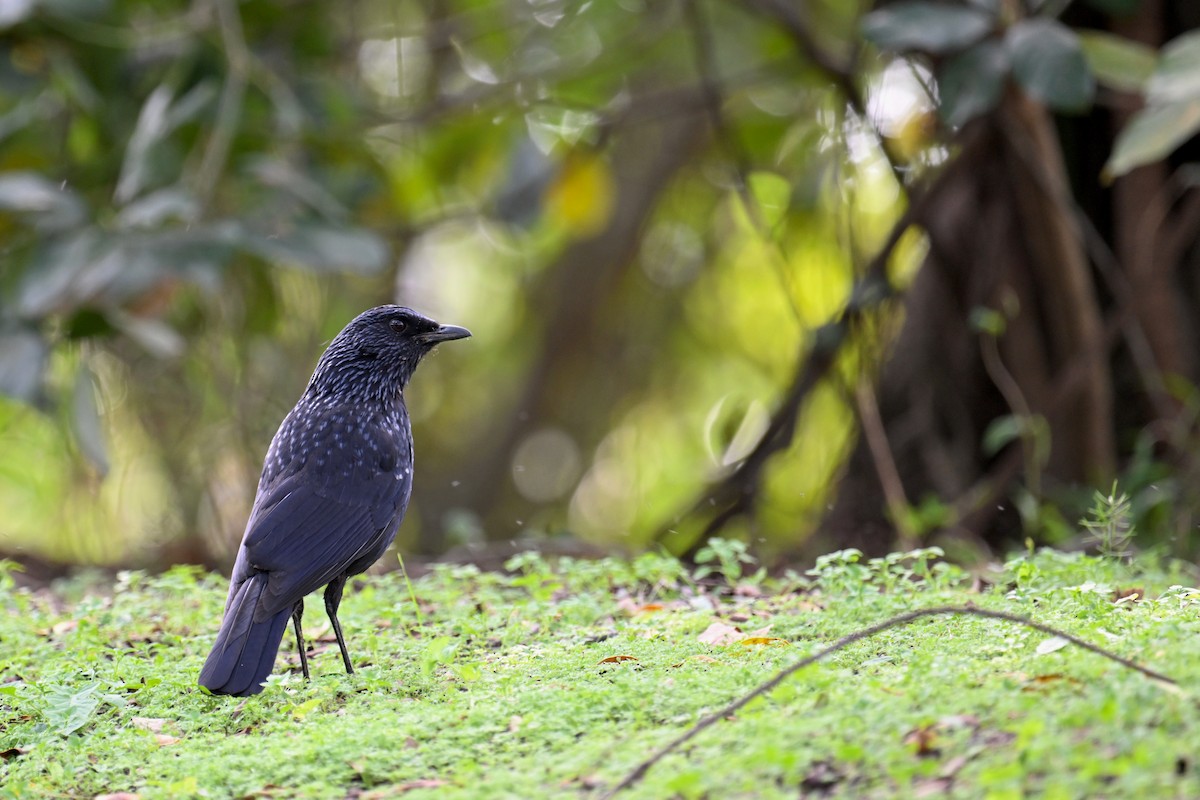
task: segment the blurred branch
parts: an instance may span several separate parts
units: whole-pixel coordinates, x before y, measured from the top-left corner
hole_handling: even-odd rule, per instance
[[[875,389],[871,380],[864,376],[858,380],[855,390],[855,399],[864,437],[869,447],[892,520],[899,533],[898,549],[908,550],[919,546],[918,534],[909,522],[907,512],[910,505],[887,435],[878,405]]]
[[[814,331],[812,347],[800,359],[791,384],[786,391],[763,436],[738,469],[704,492],[684,516],[693,516],[719,509],[684,555],[690,555],[732,521],[753,512],[761,487],[761,476],[772,456],[791,447],[801,409],[808,396],[830,371],[859,323],[898,294],[888,277],[887,266],[893,251],[909,228],[922,222],[931,210],[938,208],[942,192],[962,171],[970,169],[979,146],[980,136],[969,128],[958,156],[922,189],[910,191],[911,203],[893,227],[885,243],[868,264],[865,273],[853,286],[847,306],[839,318]],[[655,539],[661,542],[673,533],[672,528],[663,526]]]

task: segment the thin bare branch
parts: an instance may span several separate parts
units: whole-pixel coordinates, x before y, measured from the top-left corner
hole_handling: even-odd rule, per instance
[[[1016,614],[979,608],[969,604],[962,606],[945,606],[920,609],[904,613],[844,636],[828,647],[802,659],[714,713],[703,718],[682,734],[644,760],[603,795],[601,800],[607,800],[641,780],[651,767],[707,728],[737,712],[753,700],[769,692],[796,672],[833,654],[857,642],[893,628],[909,624],[921,618],[943,615],[967,615],[1002,620],[1025,626],[1062,639],[1157,681],[1173,686],[1177,683],[1170,677],[1060,629]]]

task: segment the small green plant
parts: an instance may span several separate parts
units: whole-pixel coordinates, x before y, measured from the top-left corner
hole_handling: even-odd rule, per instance
[[[722,576],[730,586],[743,582],[752,583],[761,583],[766,576],[765,569],[761,568],[752,575],[744,575],[743,565],[754,566],[758,561],[749,554],[746,543],[739,540],[713,538],[696,553],[695,561],[700,565],[694,573],[695,580],[700,580],[714,574]]]
[[[855,548],[847,548],[818,557],[813,568],[804,573],[814,578],[816,583],[828,594],[846,594],[856,596],[861,594],[870,581],[872,569],[860,562],[863,556],[862,551]]]
[[[1088,533],[1088,542],[1095,545],[1101,556],[1114,559],[1129,559],[1131,552],[1128,547],[1132,540],[1136,530],[1132,519],[1130,498],[1124,492],[1118,493],[1116,481],[1106,495],[1098,490],[1094,493],[1092,506],[1087,516],[1079,522]]]

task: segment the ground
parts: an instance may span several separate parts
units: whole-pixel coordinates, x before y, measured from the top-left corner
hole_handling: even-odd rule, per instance
[[[924,551],[867,562],[851,551],[825,558],[809,573],[764,576],[735,543],[718,543],[699,572],[665,556],[587,561],[518,556],[505,574],[447,565],[410,584],[399,572],[360,580],[347,594],[340,614],[358,672],[346,676],[317,595],[308,602],[313,681],[302,681],[290,633],[266,691],[249,699],[208,696],[194,682],[218,624],[225,579],[181,567],[159,576],[124,572],[113,586],[81,578],[43,591],[20,590],[0,571],[0,798],[125,794],[145,798],[600,797],[655,750],[796,661],[888,616],[929,605],[962,604],[1027,615],[1173,677],[1179,685],[1158,681],[1052,636],[1002,620],[955,616],[923,619],[855,643],[798,672],[660,760],[618,798],[949,797],[1200,797],[1195,687],[1200,685],[1200,591],[1192,568],[1147,555],[1133,561],[1045,551],[1016,557],[1005,566],[969,574]]]

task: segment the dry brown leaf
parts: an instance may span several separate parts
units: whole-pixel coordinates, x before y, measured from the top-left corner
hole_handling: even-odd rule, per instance
[[[1113,592],[1112,601],[1118,603],[1138,602],[1144,599],[1145,593],[1143,587],[1128,587],[1126,588],[1118,588]]]
[[[597,662],[598,664],[611,663],[618,663],[626,661],[638,661],[638,659],[630,655],[613,655],[604,658]]]
[[[778,637],[756,636],[750,636],[739,641],[743,645],[791,645],[788,641]]]
[[[741,640],[744,636],[737,628],[718,621],[713,623],[703,632],[698,636],[698,640],[702,643],[711,645],[722,646]]]
[[[903,743],[914,748],[915,754],[920,757],[927,757],[939,755],[940,751],[937,746],[937,736],[933,725],[924,725],[910,731],[903,737]]]
[[[952,787],[954,779],[946,777],[941,777],[937,778],[920,780],[913,785],[913,792],[912,797],[917,798],[924,798],[938,796],[946,794]]]
[[[175,744],[182,740],[180,738],[164,734],[155,734],[154,739],[159,746],[167,746]]]
[[[140,795],[135,793],[123,792],[97,795],[92,800],[140,800]]]
[[[1074,685],[1080,685],[1080,681],[1072,677],[1059,673],[1053,673],[1034,676],[1026,680],[1021,690],[1027,692],[1032,692],[1045,689],[1058,682],[1061,681]]]
[[[134,727],[154,733],[162,732],[163,726],[169,721],[162,718],[154,718],[138,717],[136,716],[131,719],[131,723]]]

